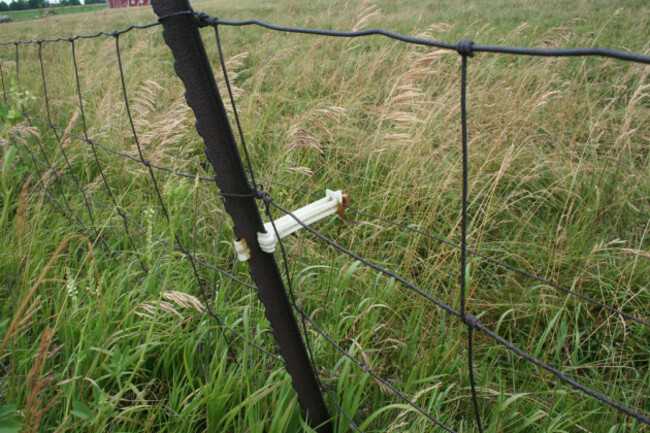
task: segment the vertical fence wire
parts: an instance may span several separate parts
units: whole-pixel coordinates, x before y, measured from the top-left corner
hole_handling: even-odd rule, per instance
[[[460,107],[461,111],[462,178],[461,205],[461,250],[460,273],[460,312],[462,321],[467,325],[468,357],[468,370],[470,382],[472,398],[476,422],[480,433],[483,433],[483,428],[476,388],[473,363],[473,320],[468,320],[467,307],[468,288],[466,279],[467,275],[466,253],[467,249],[467,213],[468,191],[468,138],[467,115],[467,72],[468,56],[472,56],[471,47],[474,42],[467,40],[463,40],[459,42],[459,53],[461,57]]]
[[[308,332],[304,315],[299,314],[303,334],[313,372],[318,382],[321,392],[325,392],[339,410],[350,423],[353,428],[358,432],[362,432],[359,426],[355,423],[350,415],[342,407],[336,398],[332,395],[327,387],[320,378],[315,360],[310,337]],[[264,203],[266,213],[269,218],[273,228],[274,233],[278,239],[279,244],[283,261],[283,266],[287,283],[288,291],[290,300],[294,309],[299,305],[296,301],[295,292],[293,288],[292,277],[290,272],[286,250],[277,228],[276,224],[271,211],[270,202],[268,201]]]

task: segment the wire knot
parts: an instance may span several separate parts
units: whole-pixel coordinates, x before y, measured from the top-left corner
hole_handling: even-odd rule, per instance
[[[469,327],[472,328],[476,328],[480,322],[479,321],[476,317],[470,314],[465,314],[465,315],[466,316],[462,317],[462,321]]]
[[[198,27],[202,28],[210,25],[210,19],[211,17],[207,14],[202,12],[198,12],[194,14]]]
[[[151,167],[152,165],[150,161],[145,159],[141,160],[142,164],[148,167]]]
[[[257,190],[255,193],[256,198],[262,201],[267,205],[273,202],[272,198],[266,191],[262,190]]]
[[[469,39],[463,39],[458,42],[457,47],[457,52],[461,55],[463,56],[474,57],[474,53],[472,49],[473,44],[474,46],[474,41]]]

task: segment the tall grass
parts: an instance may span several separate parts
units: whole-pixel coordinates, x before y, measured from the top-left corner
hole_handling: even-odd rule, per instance
[[[209,298],[203,299],[187,259],[164,243],[178,237],[195,255],[248,281],[246,265],[235,261],[230,223],[212,183],[155,172],[171,217],[165,219],[145,167],[102,151],[98,155],[117,203],[145,229],[130,228],[134,250],[118,215],[91,202],[96,230],[128,259],[146,264],[150,274],[110,254],[99,242],[87,241],[44,195],[42,186],[90,223],[83,195],[50,172],[23,178],[8,220],[0,229],[4,242],[0,267],[0,332],[2,336],[0,406],[13,405],[25,431],[308,431],[283,365],[247,346],[201,311],[206,302],[229,324],[263,348],[277,350],[256,293],[202,267],[199,276]],[[648,67],[604,59],[544,59],[482,54],[469,60],[469,247],[648,320],[650,270],[648,233],[650,212]],[[455,53],[397,43],[378,37],[350,40],[272,33],[258,28],[223,28],[220,32],[254,168],[261,176],[322,194],[325,188],[345,190],[358,208],[458,242],[460,238],[460,168],[459,56]],[[296,297],[318,324],[342,346],[458,432],[476,431],[467,374],[465,326],[394,282],[325,246],[310,234],[299,233],[286,241]],[[226,19],[257,18],[281,24],[340,29],[379,27],[449,41],[470,37],[481,43],[558,47],[600,45],[648,53],[645,25],[650,12],[645,2],[527,2],[468,6],[460,2],[421,5],[416,2],[245,2],[196,2],[194,8]],[[505,338],[595,390],[646,414],[649,406],[649,330],[476,257],[468,259],[469,311]],[[480,335],[476,335],[475,360],[481,411],[488,432],[569,431],[624,432],[648,429],[560,382]],[[148,161],[206,177],[211,171],[167,152],[203,159],[201,143],[158,27],[120,36],[129,101]],[[340,244],[398,273],[450,305],[458,305],[459,251],[424,236],[348,212],[346,219],[322,222],[316,227]],[[59,172],[75,177],[97,198],[113,206],[89,147],[72,136],[83,135],[72,65],[70,42],[42,45],[53,122],[67,132],[60,134],[72,168],[67,167],[51,130],[25,121],[10,132],[21,157],[18,164],[36,172],[22,141],[40,157],[36,135]],[[309,335],[320,377],[364,431],[430,431],[430,424],[309,329]],[[114,38],[77,41],[75,47],[90,138],[137,157],[121,94]],[[150,9],[138,8],[3,25],[2,41],[95,32],[155,20]],[[20,86],[37,96],[27,111],[45,117],[37,45],[20,46]],[[312,200],[299,192],[264,185],[283,207],[296,208]],[[0,47],[4,77],[15,75],[14,46]],[[207,28],[203,33],[221,87],[214,37]],[[348,421],[331,405],[337,431],[351,431]]]

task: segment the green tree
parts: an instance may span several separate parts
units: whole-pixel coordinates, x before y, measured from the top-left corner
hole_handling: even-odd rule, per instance
[[[24,1],[22,0],[17,0],[19,1],[13,0],[9,5],[9,10],[23,10],[25,7]]]
[[[27,0],[27,8],[30,9],[39,9],[44,7],[44,0]]]

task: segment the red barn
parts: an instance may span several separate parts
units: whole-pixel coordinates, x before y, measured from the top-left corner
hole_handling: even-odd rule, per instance
[[[121,8],[128,7],[145,6],[149,6],[151,0],[108,0],[109,8]]]

